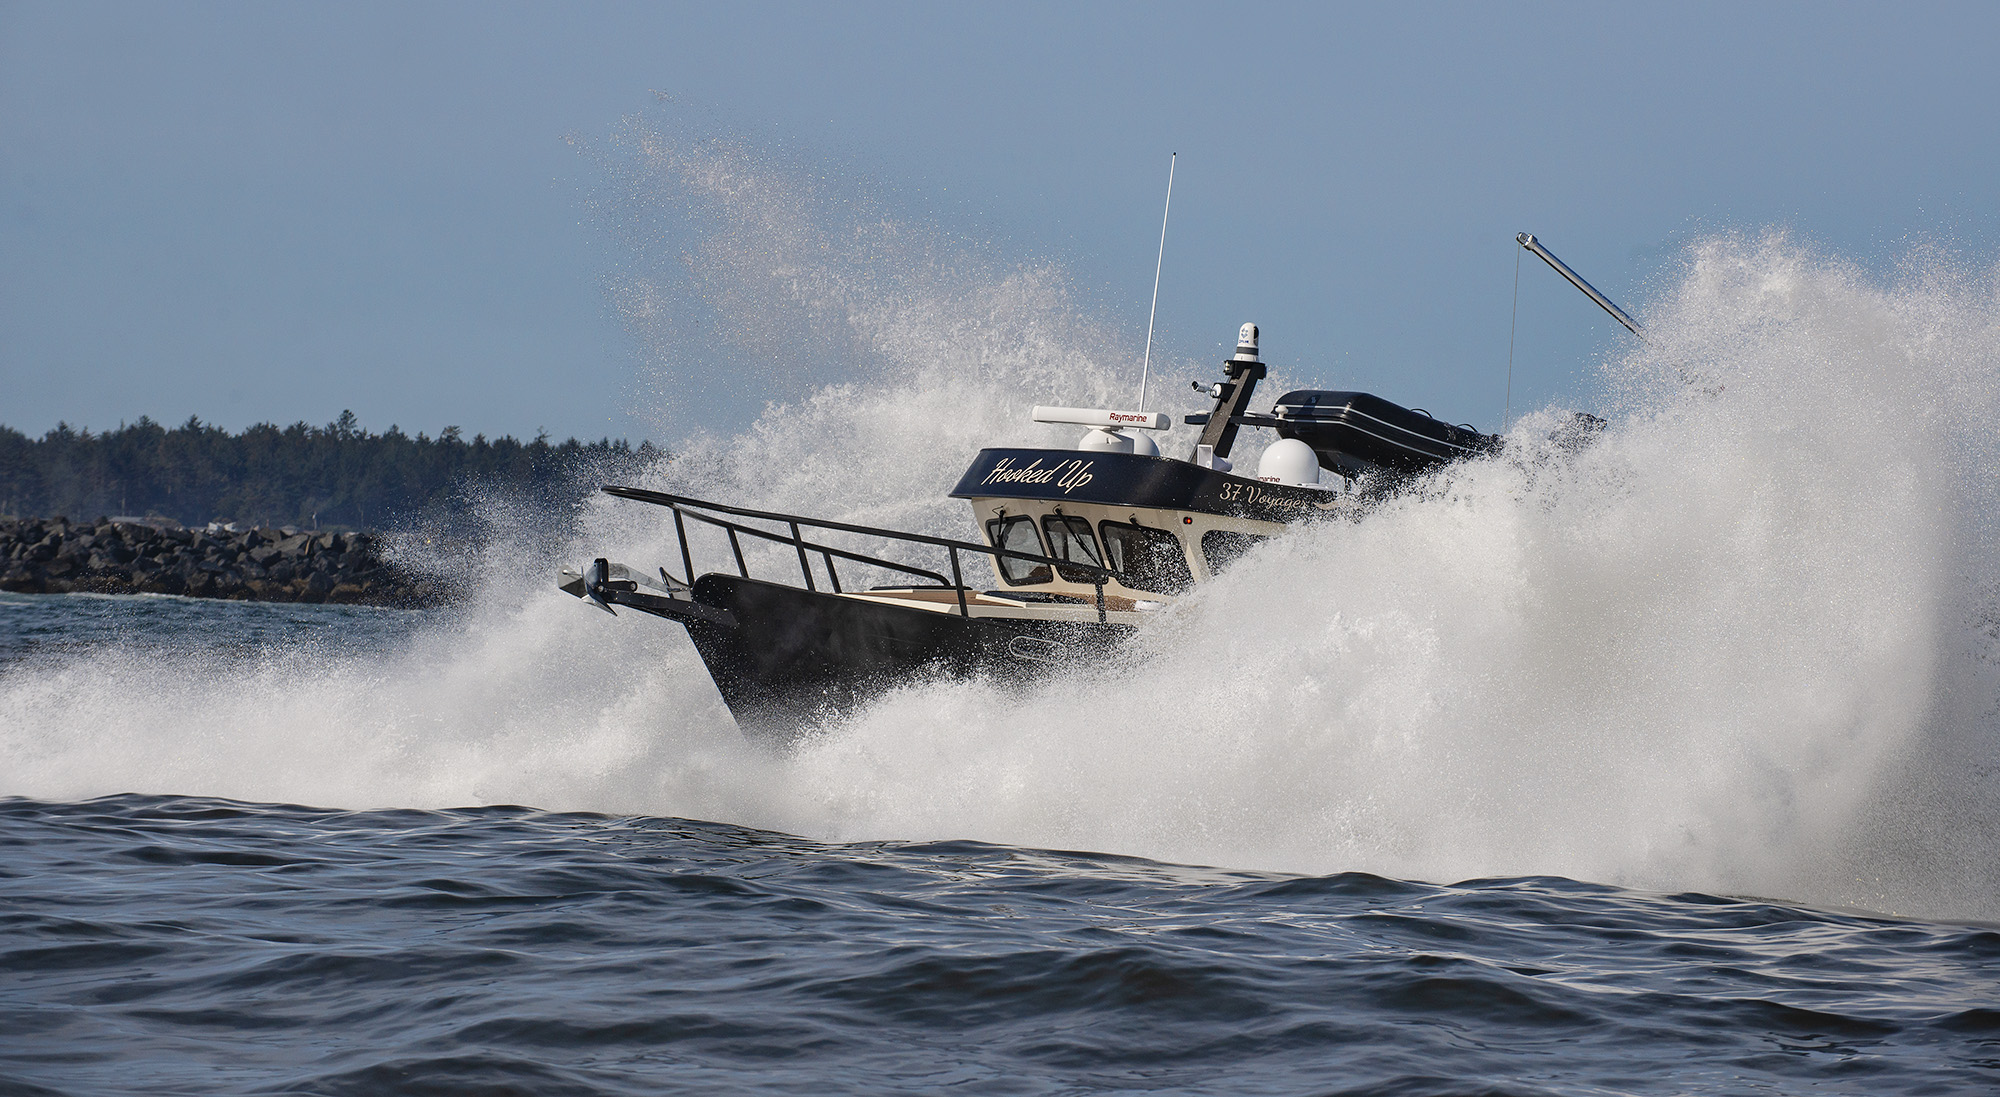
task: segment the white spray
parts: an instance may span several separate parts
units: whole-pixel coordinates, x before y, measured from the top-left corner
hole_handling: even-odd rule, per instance
[[[1307,872],[1358,870],[1432,880],[1545,873],[1649,887],[1711,889],[1935,915],[2000,917],[1993,866],[2000,830],[1993,771],[2000,651],[1995,614],[2000,332],[1993,279],[1915,262],[1893,288],[1776,236],[1713,239],[1691,249],[1677,285],[1646,313],[1651,344],[1605,367],[1611,426],[1593,447],[1565,456],[1543,442],[1562,413],[1524,416],[1502,457],[1459,466],[1356,523],[1301,528],[1259,549],[1175,608],[1112,667],[1020,691],[989,682],[918,681],[781,756],[742,742],[680,629],[632,614],[609,619],[554,591],[548,565],[557,558],[669,563],[678,556],[655,509],[597,498],[564,544],[528,532],[488,553],[478,603],[390,656],[279,654],[248,662],[188,652],[101,652],[0,677],[0,793],[64,799],[130,790],[367,807],[503,803],[726,820],[833,839],[958,837]],[[744,431],[687,438],[650,483],[755,505],[964,536],[969,519],[944,493],[978,446],[1065,442],[1026,414],[1033,403],[1106,404],[1131,391],[1130,348],[1076,305],[1053,267],[996,268],[886,221],[839,232],[808,189],[731,148],[688,150],[636,125],[612,174],[618,215],[699,205],[713,230],[684,254],[716,321],[808,354],[807,340],[837,338],[853,369],[845,381],[811,377],[776,403]],[[658,350],[662,392],[701,385],[684,334],[659,318],[669,291],[638,262],[615,287]]]

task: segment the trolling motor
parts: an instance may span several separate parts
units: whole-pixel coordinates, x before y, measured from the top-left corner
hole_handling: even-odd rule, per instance
[[[655,582],[623,564],[614,564],[603,558],[598,558],[580,570],[567,567],[560,568],[558,589],[584,600],[615,616],[612,604],[622,600],[621,596],[636,593],[641,583],[656,589],[663,589]]]
[[[692,619],[733,626],[733,616],[726,610],[702,604],[694,600],[691,588],[660,569],[657,580],[645,572],[598,557],[580,570],[564,566],[559,571],[558,588],[615,616],[613,605],[621,605],[659,616],[683,620]]]

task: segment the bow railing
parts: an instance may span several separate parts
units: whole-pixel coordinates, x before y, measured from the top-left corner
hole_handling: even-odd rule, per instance
[[[686,583],[690,588],[696,578],[685,520],[692,519],[721,529],[726,533],[740,577],[751,578],[740,537],[747,536],[794,547],[807,591],[818,591],[809,556],[821,556],[833,593],[844,593],[834,562],[836,558],[934,580],[940,588],[954,590],[960,616],[971,617],[960,553],[979,553],[996,559],[1009,558],[1090,575],[1095,589],[1095,602],[1100,623],[1106,620],[1105,584],[1115,573],[1109,568],[979,543],[727,505],[675,494],[608,484],[601,489],[607,494],[667,507],[672,511]],[[803,529],[827,530],[945,548],[951,578],[931,570],[806,539]],[[764,529],[732,520],[737,518],[782,524],[787,532]]]

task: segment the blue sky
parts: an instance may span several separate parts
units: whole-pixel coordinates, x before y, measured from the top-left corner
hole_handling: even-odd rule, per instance
[[[1323,384],[1358,387],[1492,429],[1499,421],[1518,230],[1530,230],[1640,318],[1688,239],[1775,227],[1882,272],[1917,244],[1942,244],[1980,267],[1999,258],[2000,5],[945,5],[55,4],[0,2],[0,423],[39,434],[61,420],[98,429],[136,418],[324,423],[351,407],[369,428],[640,436],[668,443],[698,419],[731,425],[751,413],[759,396],[662,414],[635,387],[644,352],[607,300],[606,284],[631,256],[591,207],[605,168],[565,138],[600,149],[627,116],[664,113],[690,132],[735,137],[790,164],[815,166],[900,219],[976,247],[989,262],[1053,262],[1068,270],[1083,300],[1142,342],[1168,152],[1181,154],[1160,310],[1164,352],[1202,359],[1221,351],[1243,319],[1263,325],[1268,359]],[[1589,397],[1589,364],[1628,337],[1544,268],[1522,268],[1515,405]]]

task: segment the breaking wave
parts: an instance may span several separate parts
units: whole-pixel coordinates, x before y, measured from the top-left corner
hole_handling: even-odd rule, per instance
[[[476,602],[386,652],[322,649],[217,656],[183,646],[119,647],[15,667],[0,676],[0,792],[54,799],[143,791],[361,807],[496,804],[704,818],[833,839],[964,838],[1245,867],[1442,880],[1543,873],[1631,886],[1750,894],[1932,916],[1998,918],[2000,589],[2000,312],[1994,275],[1922,253],[1883,278],[1775,233],[1697,242],[1646,311],[1649,342],[1602,367],[1603,437],[1574,455],[1543,441],[1569,412],[1551,407],[1515,424],[1504,455],[1455,467],[1357,521],[1303,527],[1262,546],[1166,614],[1115,666],[1021,690],[992,682],[918,681],[778,755],[742,742],[680,629],[631,614],[612,620],[553,590],[552,564],[603,555],[637,564],[678,560],[658,510],[596,497],[564,527],[516,527],[498,502]],[[607,181],[593,208],[631,250],[611,289],[649,349],[663,416],[757,392],[774,400],[742,428],[689,433],[648,485],[874,524],[970,536],[963,504],[943,498],[976,448],[1068,442],[1068,431],[1028,422],[1033,403],[1113,404],[1136,387],[1137,333],[1099,318],[1052,263],[1009,264],[895,221],[823,182],[726,144],[687,144],[638,121],[593,154]],[[1166,362],[1163,377],[1207,376],[1211,363]]]

